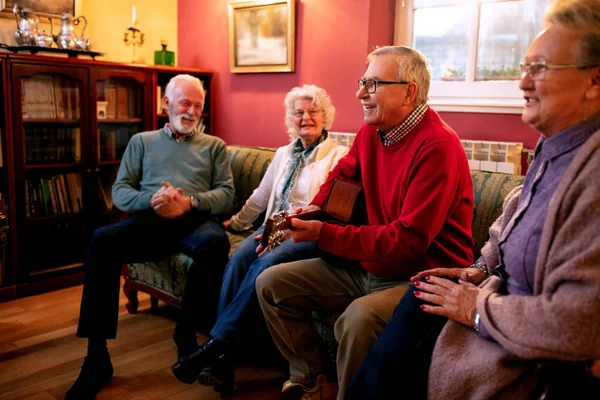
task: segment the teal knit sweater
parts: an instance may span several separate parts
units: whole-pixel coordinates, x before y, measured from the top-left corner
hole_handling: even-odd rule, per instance
[[[202,133],[197,133],[188,140],[179,142],[161,130],[138,133],[131,138],[125,150],[112,192],[115,205],[124,212],[133,212],[150,209],[150,198],[161,186],[162,181],[169,182],[176,188],[182,188],[184,195],[195,195],[198,200],[198,210],[219,214],[228,211],[232,205],[234,196],[233,179],[225,143],[222,139]]]

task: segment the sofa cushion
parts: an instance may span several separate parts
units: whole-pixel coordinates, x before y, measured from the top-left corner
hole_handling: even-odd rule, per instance
[[[228,146],[229,158],[234,180],[235,196],[233,211],[234,214],[238,212],[255,189],[259,186],[260,182],[275,154],[275,149],[237,146]],[[258,217],[256,223],[262,224],[263,219]]]
[[[472,230],[474,242],[473,252],[475,261],[480,257],[480,251],[489,238],[489,228],[500,215],[502,211],[503,202],[506,195],[516,187],[522,184],[525,177],[520,175],[486,172],[472,169],[471,174],[473,182],[474,196],[474,208]]]

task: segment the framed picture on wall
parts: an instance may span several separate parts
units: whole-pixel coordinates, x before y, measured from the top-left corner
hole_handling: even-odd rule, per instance
[[[295,31],[295,17],[294,0],[258,0],[229,3],[229,33],[230,55],[230,68],[232,73],[293,72],[295,67],[294,51]]]
[[[21,8],[27,7],[39,17],[47,17],[60,18],[64,12],[67,12],[74,16],[76,15],[76,3],[81,0],[0,0],[0,16],[13,18],[13,10],[15,3]]]

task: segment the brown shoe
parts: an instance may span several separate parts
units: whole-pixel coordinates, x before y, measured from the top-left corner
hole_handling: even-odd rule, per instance
[[[317,377],[315,384],[312,387],[308,388],[302,384],[293,382],[289,380],[284,383],[282,387],[282,393],[285,393],[295,391],[299,391],[301,394],[300,400],[309,400],[322,399],[322,391],[321,393],[322,386],[326,381],[326,375],[322,374]]]

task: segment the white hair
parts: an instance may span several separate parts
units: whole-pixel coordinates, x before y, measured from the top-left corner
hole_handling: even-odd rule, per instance
[[[206,94],[202,81],[198,78],[192,76],[188,74],[179,74],[170,79],[165,90],[165,95],[171,103],[173,95],[173,91],[179,86],[179,82],[184,81],[197,86],[204,95]]]
[[[398,67],[398,81],[413,82],[417,84],[417,92],[414,105],[419,106],[426,103],[428,99],[428,94],[430,86],[431,74],[426,57],[419,51],[406,46],[384,46],[376,49],[367,56],[368,63],[371,63],[375,57],[383,55],[391,55],[395,56]]]
[[[294,114],[295,109],[294,105],[295,101],[302,99],[308,99],[312,101],[312,104],[323,109],[324,115],[324,129],[329,130],[333,124],[335,113],[335,108],[332,103],[330,97],[325,90],[315,85],[304,85],[301,87],[296,87],[286,94],[284,102],[286,109],[285,124],[288,129],[288,133],[292,141],[299,136],[299,131],[297,126],[294,122]]]

